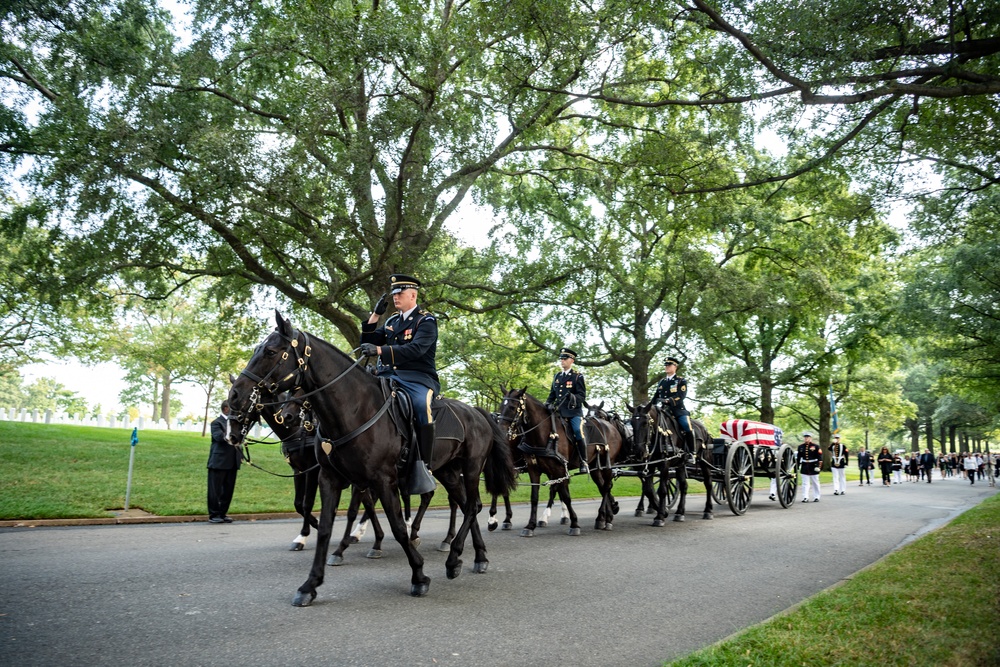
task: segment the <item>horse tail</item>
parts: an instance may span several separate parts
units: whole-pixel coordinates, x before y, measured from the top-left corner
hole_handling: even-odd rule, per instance
[[[494,496],[506,496],[517,487],[517,475],[515,470],[507,436],[489,412],[478,406],[474,409],[480,412],[490,427],[493,442],[484,467],[485,489]]]

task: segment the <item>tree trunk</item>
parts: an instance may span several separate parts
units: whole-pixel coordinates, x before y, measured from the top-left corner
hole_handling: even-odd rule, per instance
[[[170,404],[171,382],[171,376],[169,372],[164,373],[162,394],[161,403],[161,415],[166,424],[168,431],[171,427],[170,420]]]
[[[828,394],[821,390],[817,403],[819,408],[819,426],[818,441],[820,449],[822,462],[821,469],[826,465],[826,459],[828,455],[827,449],[831,440],[831,408]]]
[[[933,421],[932,417],[928,416],[926,420],[925,430],[926,440],[926,444],[927,448],[933,449],[934,434]]]
[[[153,410],[152,419],[154,423],[157,422],[160,417],[160,404],[159,400],[160,394],[159,376],[154,376],[154,382],[152,398],[152,404]]]
[[[911,447],[911,451],[919,451],[920,431],[919,422],[915,419],[907,418],[905,421],[905,427],[910,431]]]
[[[760,403],[761,407],[760,416],[760,421],[770,424],[774,424],[775,418],[775,412],[773,404],[773,382],[771,376],[766,376],[761,379],[759,384],[760,390]]]

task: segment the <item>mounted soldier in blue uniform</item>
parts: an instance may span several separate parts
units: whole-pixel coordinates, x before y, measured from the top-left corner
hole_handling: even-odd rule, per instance
[[[557,410],[561,416],[569,421],[575,446],[580,458],[579,473],[584,474],[589,473],[586,444],[582,433],[583,405],[586,399],[586,388],[583,374],[572,368],[577,355],[572,349],[565,347],[560,350],[559,361],[562,370],[555,375],[545,406],[550,412]]]
[[[417,299],[420,282],[411,275],[395,274],[390,277],[390,294],[397,312],[388,318],[382,327],[377,327],[378,320],[387,308],[386,293],[379,299],[367,321],[362,321],[361,354],[367,357],[377,357],[377,375],[392,378],[409,396],[418,425],[417,436],[419,447],[406,491],[411,495],[418,495],[434,490],[434,481],[427,470],[432,459],[435,430],[432,413],[432,401],[441,391],[435,364],[438,330],[436,320],[432,314],[418,305]]]
[[[651,402],[660,402],[668,412],[674,416],[683,436],[683,444],[689,463],[693,464],[695,448],[694,436],[690,423],[689,413],[684,404],[688,386],[688,381],[676,374],[680,361],[674,357],[667,357],[664,363],[665,377],[659,381]]]

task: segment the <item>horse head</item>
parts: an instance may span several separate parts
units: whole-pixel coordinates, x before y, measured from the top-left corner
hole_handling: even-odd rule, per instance
[[[609,413],[603,409],[604,402],[603,399],[599,405],[594,405],[586,404],[588,410],[586,416],[587,419],[598,418],[606,421],[610,421]]]
[[[304,334],[293,328],[290,322],[275,310],[277,326],[257,347],[247,365],[233,382],[227,399],[230,407],[230,421],[239,424],[239,430],[228,430],[227,439],[232,446],[240,444],[251,426],[259,420],[265,404],[264,396],[272,397],[298,386],[300,373],[307,369],[307,362],[311,351]]]
[[[659,411],[655,404],[651,402],[646,404],[635,406],[627,405],[630,415],[629,424],[632,430],[634,445],[640,455],[647,455],[653,451],[656,440],[657,430],[659,419]]]
[[[295,433],[301,430],[312,432],[316,427],[316,422],[312,407],[304,389],[296,388],[284,396],[284,401],[274,417]]]
[[[514,440],[516,431],[523,423],[526,410],[526,388],[508,390],[501,384],[501,392],[503,396],[497,415],[497,420],[501,427],[507,427],[508,442]]]

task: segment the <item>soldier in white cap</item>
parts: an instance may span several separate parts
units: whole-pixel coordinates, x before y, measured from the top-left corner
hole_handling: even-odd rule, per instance
[[[804,432],[803,437],[804,442],[800,444],[797,451],[802,479],[802,502],[809,502],[812,495],[812,502],[820,502],[820,492],[819,475],[822,464],[822,453],[818,444],[814,443],[810,432]]]
[[[833,476],[834,495],[846,495],[846,468],[848,463],[849,453],[846,445],[842,444],[840,434],[834,434],[833,438],[833,442],[828,449],[831,456],[831,469]]]

